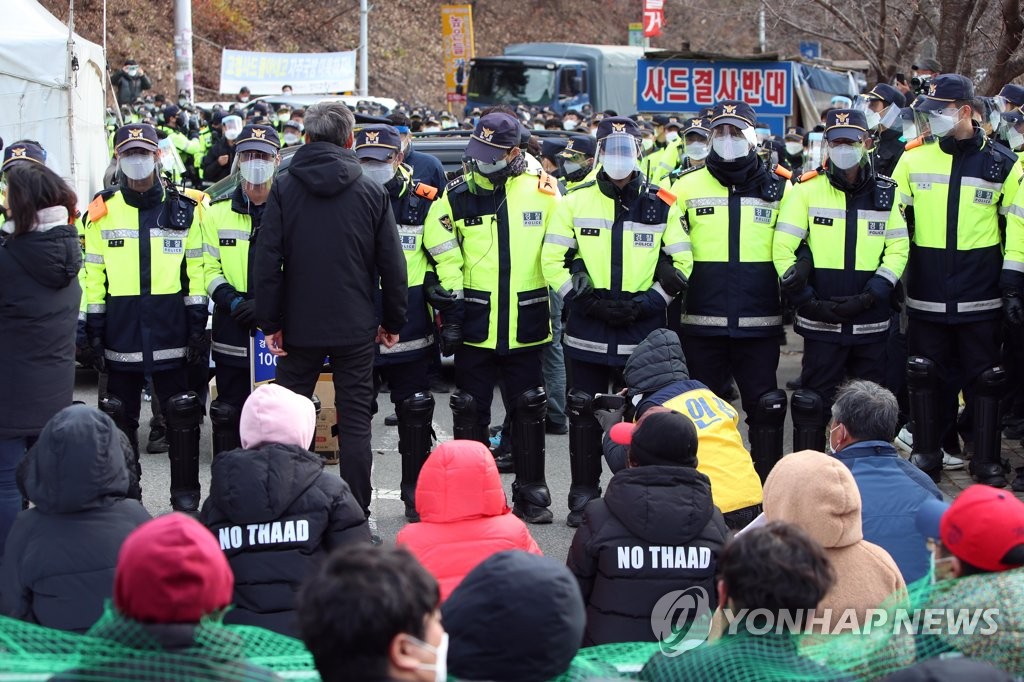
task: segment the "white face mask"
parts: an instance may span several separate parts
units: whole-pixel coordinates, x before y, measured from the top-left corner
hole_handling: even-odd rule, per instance
[[[433,671],[435,682],[446,682],[447,678],[447,656],[449,645],[449,636],[447,632],[443,632],[441,638],[440,644],[436,647],[411,636],[408,637],[418,646],[434,654],[435,658],[435,663],[431,664],[425,664],[421,663],[416,667],[420,670]]]
[[[912,140],[918,138],[918,133],[916,125],[910,121],[904,121],[903,128],[903,139],[908,140]]]
[[[578,122],[574,119],[569,119],[567,120],[563,120],[563,125],[564,129],[568,131],[572,131],[576,129]]]
[[[155,159],[151,154],[129,156],[119,159],[119,167],[126,177],[136,181],[143,180],[151,176],[155,169]]]
[[[718,156],[725,161],[733,161],[747,156],[750,151],[751,147],[750,143],[743,137],[737,137],[726,135],[719,135],[714,138],[712,142],[712,147]]]
[[[841,426],[837,424],[831,429],[829,431],[827,438],[826,448],[827,454],[831,455],[836,453],[836,450],[832,443],[832,434]]]
[[[241,177],[247,182],[253,185],[262,185],[267,182],[272,178],[275,166],[273,160],[259,159],[249,159],[239,163]]]
[[[936,112],[928,114],[930,127],[932,135],[938,138],[944,137],[951,133],[959,121],[958,112],[951,115]]]
[[[645,151],[650,151],[654,146],[655,142],[654,138],[646,137],[642,139],[642,149]]]
[[[687,142],[685,145],[685,150],[686,156],[695,161],[704,160],[708,155],[710,151],[707,143],[702,141],[698,142]]]
[[[672,142],[676,141],[679,137],[678,131],[673,130],[665,132],[665,138],[667,142]]]
[[[440,127],[438,126],[431,126],[423,128],[423,132],[440,132]]]
[[[301,139],[299,135],[292,133],[284,133],[284,140],[285,144],[290,145],[295,145],[299,143]]]
[[[507,159],[502,158],[493,163],[487,163],[480,161],[476,161],[476,169],[481,173],[486,176],[499,172],[507,167],[508,163]]]
[[[797,142],[785,142],[785,149],[787,153],[792,156],[798,155],[803,153],[803,145],[801,142]]]
[[[872,110],[864,111],[867,127],[869,130],[873,130],[877,128],[881,122],[881,118],[880,114]]]
[[[362,168],[364,175],[378,184],[383,185],[390,181],[395,176],[395,170],[390,163],[381,161],[366,161],[362,163]]]
[[[1006,134],[1007,144],[1015,151],[1024,146],[1024,134],[1020,133],[1014,128],[1010,128]]]
[[[859,164],[863,157],[864,151],[862,143],[852,145],[840,145],[828,148],[828,156],[832,165],[841,170],[847,170],[853,168]]]

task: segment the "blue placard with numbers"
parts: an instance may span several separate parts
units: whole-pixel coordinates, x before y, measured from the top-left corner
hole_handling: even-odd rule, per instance
[[[276,378],[277,357],[272,354],[267,346],[265,335],[262,331],[257,329],[254,335],[250,340],[251,380],[253,388],[260,385],[271,382]]]

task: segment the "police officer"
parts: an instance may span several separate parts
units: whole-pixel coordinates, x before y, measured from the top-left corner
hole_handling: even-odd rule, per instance
[[[787,128],[783,137],[783,151],[779,158],[779,165],[797,174],[801,173],[805,162],[805,148],[804,143],[806,132],[803,127],[795,126]]]
[[[594,137],[587,135],[573,135],[566,142],[564,148],[554,155],[559,172],[560,187],[563,193],[594,179],[598,170],[595,162],[596,142]]]
[[[930,132],[939,141],[905,151],[895,170],[901,207],[908,215],[912,236],[907,284],[908,340],[908,386],[914,427],[913,462],[938,481],[944,455],[938,444],[946,426],[956,421],[956,393],[964,387],[968,409],[973,411],[974,454],[970,466],[971,474],[981,483],[1002,487],[1007,484],[1001,461],[998,404],[1006,383],[1006,371],[999,365],[1001,310],[1005,304],[1008,321],[1019,321],[1020,300],[1018,279],[1024,268],[1019,232],[1008,230],[1004,258],[1000,216],[1013,204],[1022,172],[1014,154],[1002,145],[989,141],[971,115],[977,108],[972,81],[958,74],[943,74],[933,78],[926,93],[916,100],[914,109],[927,118]],[[952,373],[959,368],[959,382]]]
[[[897,207],[895,182],[873,171],[866,148],[869,124],[862,110],[834,109],[826,114],[827,170],[797,184],[786,193],[775,229],[773,248],[775,266],[788,297],[797,308],[795,330],[805,338],[800,389],[792,394],[791,411],[794,428],[793,451],[825,449],[825,430],[836,390],[846,376],[884,383],[886,344],[891,315],[890,299],[904,269],[909,251],[909,238],[904,220]],[[797,264],[797,249],[806,242],[814,265],[808,277]]]
[[[678,149],[680,156],[674,169],[660,180],[660,186],[667,189],[686,172],[703,166],[710,151],[709,139],[710,135],[708,120],[701,117],[689,118],[683,131],[682,144]]]
[[[142,388],[146,373],[151,375],[156,399],[162,402],[168,425],[171,467],[171,504],[175,510],[197,512],[201,493],[198,478],[199,436],[203,408],[196,394],[188,390],[186,363],[206,363],[207,296],[205,290],[200,209],[196,202],[159,182],[157,130],[146,124],[129,124],[119,129],[115,141],[119,186],[100,192],[89,205],[85,220],[87,325],[91,344],[100,365],[108,370],[108,396],[100,403],[130,439],[139,472],[137,431]]]
[[[544,271],[549,285],[563,298],[569,312],[562,343],[569,360],[569,415],[571,482],[567,523],[572,528],[580,525],[587,502],[600,496],[601,452],[601,429],[592,412],[592,398],[622,384],[621,371],[634,348],[653,330],[665,326],[667,305],[685,289],[692,262],[688,241],[679,222],[667,222],[672,195],[646,179],[639,170],[641,127],[626,117],[604,117],[599,124],[597,133],[599,170],[595,179],[572,189],[558,207],[548,229],[543,252]],[[659,256],[663,253],[670,257],[663,270],[659,270]]]
[[[239,447],[239,419],[242,407],[251,390],[250,341],[255,324],[254,298],[250,288],[251,257],[279,157],[277,132],[267,125],[246,125],[236,141],[239,185],[232,193],[213,203],[205,213],[203,222],[205,279],[206,290],[214,303],[213,320],[212,355],[216,365],[217,398],[210,407],[214,438],[214,454]]]
[[[876,173],[886,176],[890,176],[905,148],[901,112],[905,104],[904,96],[894,87],[885,83],[878,83],[870,91],[858,97],[857,108],[864,114],[868,128],[875,140],[870,154]]]
[[[513,512],[530,523],[551,523],[550,497],[544,478],[544,423],[546,404],[541,365],[542,347],[550,341],[548,290],[541,267],[541,249],[547,224],[560,197],[555,179],[525,171],[525,158],[518,146],[521,125],[513,115],[494,111],[479,118],[466,150],[465,174],[447,184],[444,196],[432,205],[425,225],[424,244],[435,261],[440,285],[459,299],[443,316],[441,339],[443,354],[455,353],[456,390],[451,399],[455,437],[487,442],[491,400],[496,381],[502,380],[511,405],[512,449],[516,478],[513,488]]]
[[[434,350],[433,319],[426,302],[425,279],[430,273],[430,284],[436,284],[437,280],[423,245],[424,222],[431,205],[438,195],[438,189],[412,180],[412,169],[402,163],[402,140],[397,130],[391,125],[365,125],[356,132],[354,150],[362,165],[363,173],[380,183],[387,190],[400,237],[408,273],[408,297],[407,320],[399,333],[400,342],[389,348],[379,343],[375,367],[390,387],[390,396],[398,417],[399,449],[402,460],[401,497],[405,504],[405,516],[411,521],[419,521],[415,505],[415,490],[419,472],[431,450],[432,420],[435,404],[429,388],[428,361]],[[443,307],[454,304],[454,298],[443,298],[437,303]]]
[[[1010,83],[1002,87],[999,94],[994,99],[995,105],[1000,114],[1006,114],[1019,109],[1024,103],[1024,86]],[[994,134],[998,141],[1002,142],[1008,146],[1013,147],[1013,145],[1007,144],[1009,140],[1008,133],[1009,126],[1007,121],[1004,117],[998,124]]]
[[[189,127],[189,119],[188,112],[170,103],[163,109],[163,123],[157,127],[158,135],[169,138],[178,153],[190,179],[194,181],[194,157],[202,151],[202,145],[198,137],[198,130],[193,134]]]
[[[744,102],[728,100],[716,104],[710,120],[712,150],[703,168],[684,174],[670,189],[676,197],[668,222],[682,222],[692,243],[693,265],[681,328],[684,351],[695,378],[722,396],[728,387],[730,374],[736,380],[748,426],[752,457],[759,475],[765,477],[782,453],[782,430],[786,409],[786,394],[777,388],[776,375],[780,355],[779,342],[782,331],[781,301],[772,255],[774,228],[787,182],[777,169],[770,169],[757,157],[754,111]]]
[[[680,153],[683,143],[679,132],[682,127],[681,117],[674,115],[668,116],[654,116],[657,131],[660,124],[660,131],[656,137],[656,145],[657,151],[646,157],[644,169],[646,175],[651,182],[657,183],[674,170],[679,163]]]

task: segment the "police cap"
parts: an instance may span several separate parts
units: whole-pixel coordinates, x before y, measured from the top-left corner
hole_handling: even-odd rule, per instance
[[[385,124],[373,124],[364,126],[356,132],[354,150],[359,159],[369,159],[384,161],[401,150],[402,142],[400,134],[395,127]]]
[[[521,125],[516,117],[500,112],[493,112],[481,117],[475,127],[465,151],[467,157],[486,163],[494,163],[506,155],[511,148],[519,145],[520,139]]]
[[[902,93],[894,87],[885,83],[879,83],[863,96],[868,100],[880,101],[888,105],[896,104],[897,107],[902,108],[905,104],[905,99]]]
[[[700,117],[695,117],[687,120],[682,131],[683,135],[697,134],[707,138],[710,134],[710,126],[707,119]]]
[[[235,148],[237,153],[248,151],[256,151],[276,155],[280,145],[279,138],[275,129],[268,125],[260,124],[249,124],[244,127],[235,141]]]
[[[913,106],[916,110],[925,112],[942,110],[952,103],[958,101],[971,100],[975,97],[973,85],[970,79],[958,74],[941,74],[933,78],[929,83],[927,92],[920,95]]]
[[[742,130],[747,128],[756,126],[756,116],[752,108],[747,103],[737,100],[723,100],[714,106],[709,126],[713,128],[723,125],[733,125]]]
[[[798,141],[803,142],[806,132],[804,128],[797,126],[792,126],[785,129],[784,140],[789,141]]]
[[[541,141],[541,148],[540,157],[549,159],[553,161],[558,154],[566,147],[567,141],[561,138],[549,138]]]
[[[120,127],[115,134],[114,150],[119,153],[131,149],[142,149],[156,153],[159,149],[159,139],[154,126],[143,123],[131,124]]]
[[[10,165],[19,161],[30,161],[45,165],[46,153],[42,146],[33,141],[23,140],[13,143],[4,150],[2,165],[0,169],[4,171],[8,169]]]
[[[827,112],[826,117],[825,138],[830,141],[841,139],[846,140],[859,140],[868,132],[865,114],[861,111],[853,109],[832,109]]]
[[[1018,107],[1024,105],[1024,86],[1011,83],[1004,86],[998,94],[1013,104]]]
[[[599,121],[595,139],[599,141],[614,133],[625,133],[639,139],[641,136],[641,127],[634,121],[626,117],[612,116],[614,117],[604,117]]]
[[[1001,114],[1001,119],[1012,126],[1016,126],[1024,122],[1024,112],[1020,107]]]
[[[596,152],[596,141],[594,137],[589,135],[574,135],[569,138],[564,148],[558,155],[566,158],[570,158],[577,155],[583,155],[589,158],[593,157]]]

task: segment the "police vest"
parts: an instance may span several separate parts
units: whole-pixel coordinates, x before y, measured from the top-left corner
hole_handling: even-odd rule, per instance
[[[438,196],[438,190],[428,185],[412,181],[410,168],[402,167],[398,179],[391,181],[401,185],[394,190],[390,190],[390,182],[386,188],[391,192],[391,205],[406,262],[408,282],[407,320],[399,332],[399,342],[390,348],[378,343],[377,365],[387,365],[413,361],[426,356],[434,344],[432,316],[427,305],[422,285],[427,271],[432,269],[423,242],[424,223],[429,209]],[[378,308],[382,305],[379,290],[376,300]]]
[[[776,336],[782,332],[781,304],[777,277],[772,259],[772,243],[781,200],[788,183],[784,178],[772,175],[757,189],[741,193],[715,179],[705,166],[681,177],[671,188],[677,199],[669,215],[669,222],[681,221],[692,245],[693,266],[682,323],[683,333],[694,335],[744,337]]]
[[[650,292],[663,298],[666,306],[673,299],[653,281],[660,253],[670,254],[676,267],[688,276],[692,267],[689,242],[679,223],[667,223],[670,206],[674,199],[670,193],[646,182],[639,175],[617,195],[611,197],[603,188],[615,192],[603,179],[575,189],[563,198],[549,224],[542,255],[547,284],[563,297],[573,288],[568,264],[575,259],[581,260],[589,275],[599,299],[626,300]],[[570,301],[568,319],[563,341],[567,354],[578,359],[601,364],[623,365],[638,343],[652,331],[666,325],[665,313],[640,318],[625,327],[614,328],[575,309],[574,302]]]
[[[942,149],[958,143],[953,139],[922,145],[905,151],[894,171],[902,211],[912,209],[910,263],[907,279],[907,312],[910,317],[948,323],[997,318],[1001,315],[1000,271],[1004,268],[1001,217],[1013,202],[1021,176],[1021,169],[1014,155],[1001,145],[986,141],[979,129],[969,149],[961,141],[954,155]]]
[[[189,335],[204,329],[207,315],[200,213],[196,204],[186,197],[166,194],[161,204],[140,210],[127,204],[118,190],[108,190],[99,194],[89,206],[85,220],[87,321],[91,329],[103,337],[106,359],[111,368],[130,371],[159,371],[183,366]]]
[[[248,299],[248,283],[251,270],[250,257],[252,233],[252,216],[233,210],[232,194],[211,205],[204,215],[204,256],[206,291],[215,303],[213,321],[212,353],[217,363],[240,368],[248,368],[250,330],[238,324],[230,315],[232,302],[238,295]],[[227,289],[218,292],[226,284]]]
[[[539,176],[527,171],[494,188],[482,178],[474,177],[475,191],[471,191],[465,175],[450,182],[441,198],[430,209],[424,229],[424,243],[435,262],[436,271],[443,286],[462,297],[463,339],[466,344],[503,353],[550,342],[549,298],[540,259],[546,226],[560,197],[555,180],[544,172]]]
[[[861,294],[870,277],[881,276],[895,287],[905,268],[909,251],[909,237],[906,225],[895,201],[896,185],[891,179],[878,176],[854,194],[835,187],[826,174],[820,174],[793,187],[785,194],[775,232],[773,250],[776,270],[780,277],[796,262],[796,250],[805,240],[811,250],[814,266],[809,283],[820,300]],[[875,301],[874,306],[848,323],[834,324],[807,319],[796,314],[795,330],[805,337],[848,344],[875,342],[888,331],[891,315],[890,300]]]
[[[699,381],[690,380],[672,384],[647,399],[689,417],[696,427],[698,438],[698,470],[710,479],[714,504],[724,513],[746,508],[762,503],[762,487],[749,453],[745,448],[737,427],[739,418],[736,410]]]

